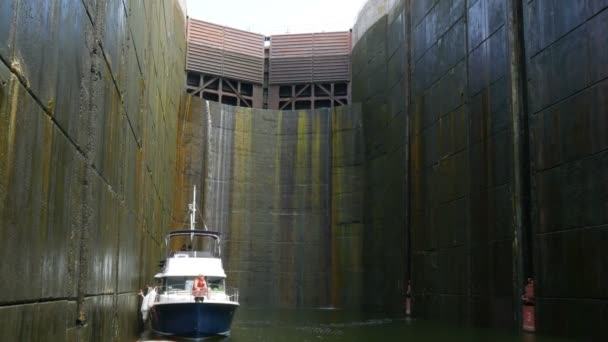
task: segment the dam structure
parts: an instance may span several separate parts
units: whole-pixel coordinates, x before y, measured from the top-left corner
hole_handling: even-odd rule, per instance
[[[520,332],[529,319],[523,312],[534,312],[536,333],[585,340],[608,339],[608,162],[608,2],[603,0],[368,0],[349,31],[265,36],[187,17],[184,0],[8,0],[0,2],[0,333],[6,341],[136,341],[141,331],[138,290],[151,284],[163,254],[163,238],[169,231],[186,228],[193,185],[200,190],[197,204],[206,227],[222,234],[223,261],[230,286],[239,288],[242,307],[303,310],[315,308],[351,310],[404,318],[408,301],[413,319]]]

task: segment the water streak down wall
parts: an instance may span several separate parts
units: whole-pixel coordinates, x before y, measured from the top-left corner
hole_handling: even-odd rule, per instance
[[[151,280],[160,257],[162,236],[170,229],[177,126],[177,113],[182,92],[185,54],[185,16],[177,1],[8,0],[0,2],[0,242],[0,273],[0,330],[5,340],[18,341],[50,340],[59,341],[134,341],[138,330],[137,290]]]
[[[356,108],[345,107],[334,110],[282,111],[240,108],[204,102],[197,98],[190,98],[180,115],[180,154],[177,171],[184,178],[177,184],[175,205],[187,203],[193,184],[204,191],[198,205],[204,210],[204,221],[208,228],[222,232],[224,261],[230,284],[240,288],[242,302],[247,305],[285,307],[360,306],[362,284],[361,253],[361,191],[357,188],[362,179],[361,117]],[[174,226],[184,225],[187,212],[183,208]]]
[[[353,103],[362,102],[365,135],[366,207],[373,207],[375,199],[392,194],[390,184],[405,183],[407,201],[396,214],[407,216],[401,224],[387,224],[383,218],[384,208],[366,212],[365,225],[392,236],[406,235],[403,241],[386,241],[378,248],[392,250],[405,242],[410,244],[406,261],[387,261],[393,274],[386,277],[395,284],[409,274],[413,284],[414,315],[517,330],[524,280],[528,275],[536,278],[538,331],[581,337],[608,337],[604,323],[608,318],[607,258],[599,251],[606,248],[605,176],[608,172],[603,155],[607,151],[606,84],[608,56],[605,32],[608,24],[607,1],[408,0],[404,1],[374,0],[368,2],[353,29]],[[386,158],[404,159],[406,166],[398,161],[379,167]],[[400,118],[400,101],[405,101],[404,120]],[[400,290],[389,282],[388,291]],[[396,151],[404,144],[406,153]]]

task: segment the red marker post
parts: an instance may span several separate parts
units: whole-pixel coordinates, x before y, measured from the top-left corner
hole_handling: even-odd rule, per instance
[[[405,306],[406,316],[410,316],[411,314],[411,285],[409,280],[408,283],[406,294],[406,299]]]
[[[528,278],[528,282],[525,288],[523,299],[523,330],[527,332],[535,332],[535,307],[534,286],[534,282],[532,278]]]

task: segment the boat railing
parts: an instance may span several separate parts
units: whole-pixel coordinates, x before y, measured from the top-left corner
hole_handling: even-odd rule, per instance
[[[226,296],[228,299],[230,301],[238,303],[239,301],[239,292],[238,288],[228,287],[226,287],[225,294],[226,292]]]
[[[218,257],[217,255],[212,252],[208,251],[175,251],[170,254],[170,257],[175,258],[214,258]]]
[[[239,293],[238,288],[230,287],[211,287],[204,291],[199,291],[198,294],[193,292],[191,282],[185,282],[187,283],[177,285],[157,287],[157,296],[156,301],[162,301],[162,296],[180,297],[187,299],[200,295],[209,300],[225,300],[239,303]]]

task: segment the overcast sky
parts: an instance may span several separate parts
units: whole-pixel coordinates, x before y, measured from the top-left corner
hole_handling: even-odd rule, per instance
[[[343,31],[351,28],[359,11],[366,0],[187,0],[187,10],[190,17],[214,23],[267,35],[286,33],[293,33]]]

